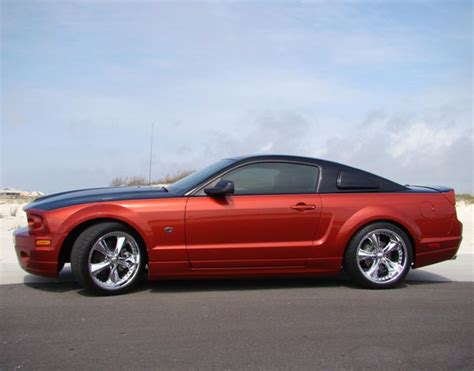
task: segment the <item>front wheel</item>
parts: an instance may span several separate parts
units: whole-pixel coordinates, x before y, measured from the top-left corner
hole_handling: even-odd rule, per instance
[[[354,282],[364,287],[373,288],[390,288],[395,286],[401,282],[409,271],[413,256],[411,243],[405,232],[395,225],[388,223],[375,223],[365,227],[354,236],[349,244],[345,254],[344,265],[345,270]]]
[[[74,243],[71,254],[71,265],[74,276],[80,285],[102,294],[120,294],[131,289],[139,280],[144,268],[145,258],[138,240],[128,228],[120,223],[111,222],[98,224],[88,228],[81,233]]]

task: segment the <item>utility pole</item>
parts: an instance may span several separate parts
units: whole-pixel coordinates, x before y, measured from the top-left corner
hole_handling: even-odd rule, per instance
[[[151,130],[150,147],[150,151],[149,168],[149,185],[151,185],[151,178],[152,164],[153,146],[153,137],[154,127],[154,123],[152,123],[151,126]]]

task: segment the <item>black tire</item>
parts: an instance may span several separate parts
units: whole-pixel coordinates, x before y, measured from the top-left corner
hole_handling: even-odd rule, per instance
[[[117,222],[106,222],[94,225],[84,230],[74,242],[71,253],[71,267],[75,280],[83,287],[103,295],[116,295],[124,293],[134,288],[141,278],[146,262],[145,250],[140,240],[132,230],[125,225]],[[98,265],[97,263],[93,263],[91,259],[97,259],[97,257],[104,260],[97,262],[106,266],[100,269],[98,274],[93,275],[92,270],[93,264]],[[116,252],[113,245],[113,237],[118,245],[119,238],[123,238],[125,242],[121,242],[123,247],[120,250],[121,257]],[[97,247],[99,242],[105,242],[105,245],[110,248],[110,255],[99,251]],[[114,283],[110,276],[117,279],[116,286],[112,286]],[[101,276],[109,274],[107,281]],[[123,284],[119,285],[120,280],[124,280]],[[109,280],[111,286],[106,286]],[[120,272],[124,274],[120,278]],[[102,248],[99,250],[107,250]]]
[[[385,222],[378,222],[366,226],[357,232],[351,240],[346,250],[344,258],[344,269],[352,280],[360,286],[373,289],[385,289],[397,286],[405,277],[409,271],[413,260],[413,248],[410,240],[405,232],[400,228],[393,224]],[[389,246],[395,246],[390,251]]]

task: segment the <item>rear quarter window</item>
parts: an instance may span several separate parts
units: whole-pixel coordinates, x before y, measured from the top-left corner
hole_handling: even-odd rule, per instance
[[[362,172],[354,171],[340,170],[338,173],[337,180],[336,184],[338,189],[345,190],[376,190],[380,188],[380,183],[378,179],[374,176],[370,174],[366,174]]]

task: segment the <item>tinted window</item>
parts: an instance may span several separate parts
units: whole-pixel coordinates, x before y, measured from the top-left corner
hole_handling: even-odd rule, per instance
[[[319,175],[319,171],[317,167],[306,165],[287,163],[258,163],[245,166],[235,170],[221,177],[222,180],[228,180],[234,182],[235,190],[235,194],[274,194],[297,193],[311,193],[315,192]]]
[[[372,174],[365,174],[355,170],[347,171],[342,170],[338,172],[337,185],[337,189],[349,190],[377,189],[381,186],[379,182]]]

